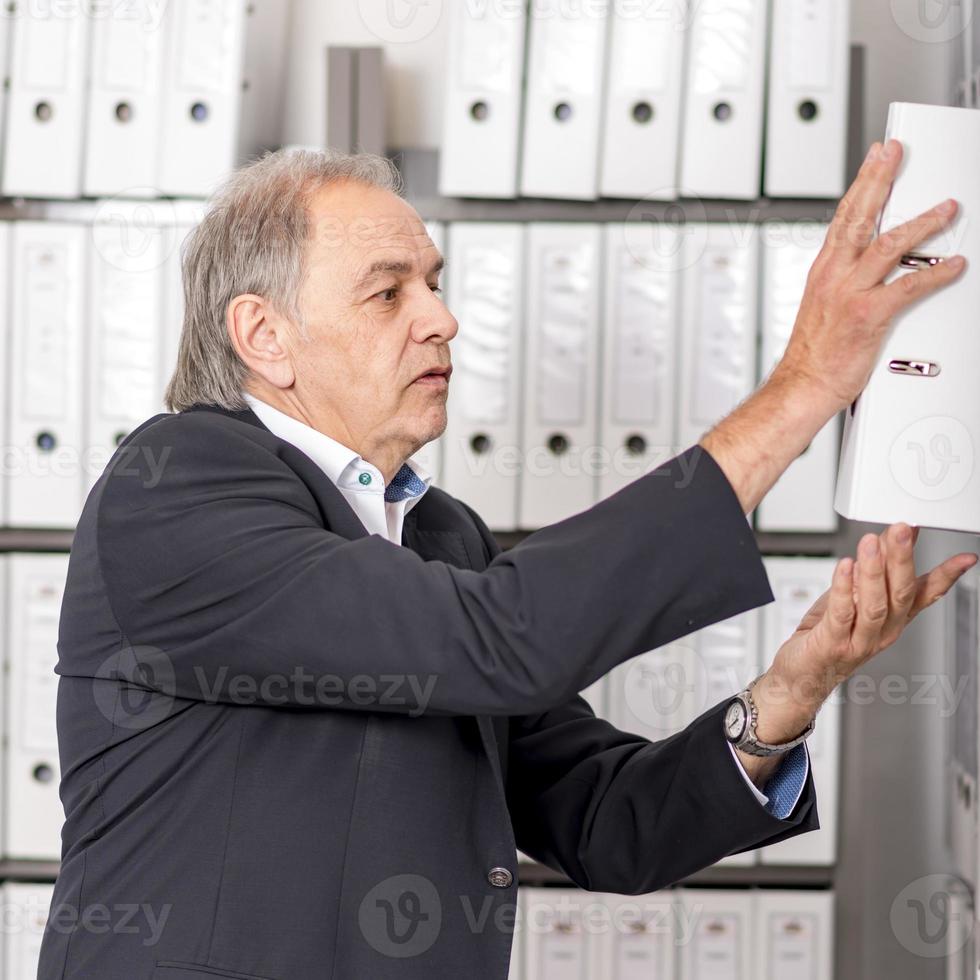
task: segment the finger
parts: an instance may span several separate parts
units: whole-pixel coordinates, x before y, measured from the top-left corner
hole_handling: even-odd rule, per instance
[[[894,628],[901,629],[907,621],[909,611],[916,596],[917,586],[912,538],[912,530],[907,524],[899,523],[886,529],[881,538],[884,548],[886,580],[888,593],[889,611],[884,630],[886,632]]]
[[[917,526],[912,526],[912,539],[913,549],[917,542],[919,537],[920,528]]]
[[[902,146],[897,140],[889,140],[884,147],[877,143],[873,144],[856,178],[839,203],[828,232],[827,246],[835,257],[851,260],[864,252],[874,235],[879,213],[887,198],[902,158]]]
[[[854,566],[853,559],[847,557],[837,563],[828,595],[825,619],[831,640],[836,645],[845,646],[849,645],[851,633],[855,618],[855,606],[853,594]]]
[[[951,558],[918,578],[916,595],[909,613],[910,620],[944,596],[960,577],[977,563],[977,555],[964,553]]]
[[[903,274],[893,282],[876,290],[878,294],[883,300],[878,307],[888,321],[908,305],[954,281],[961,273],[965,267],[965,259],[961,256],[955,256],[934,266]]]
[[[909,221],[899,225],[878,236],[862,254],[855,274],[854,283],[859,289],[869,289],[881,283],[889,273],[893,271],[905,255],[916,251],[918,246],[949,226],[956,214],[958,206],[955,200],[949,199]]]
[[[856,649],[867,654],[876,653],[879,638],[888,614],[888,600],[885,570],[877,536],[869,533],[860,540],[858,551],[858,558],[855,575],[857,599],[856,619],[853,631],[853,642]]]

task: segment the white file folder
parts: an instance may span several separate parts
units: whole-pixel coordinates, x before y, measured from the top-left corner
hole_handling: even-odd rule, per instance
[[[714,624],[674,643],[676,661],[684,667],[684,682],[676,716],[677,730],[684,728],[709,709],[733,697],[761,673],[759,658],[759,612],[751,610],[727,620]],[[718,865],[749,866],[758,863],[757,851],[750,850],[721,858]],[[734,758],[731,765],[738,766]]]
[[[603,350],[600,438],[604,454],[599,480],[599,497],[606,497],[672,457],[674,441],[675,363],[679,310],[678,252],[682,239],[676,227],[662,224],[651,227],[651,243],[641,246],[625,236],[622,224],[610,224],[606,228]]]
[[[0,220],[0,299],[4,310],[10,310],[10,235],[11,223]],[[6,393],[10,391],[12,369],[11,361],[12,334],[9,314],[0,318],[0,380]],[[8,484],[13,475],[10,465],[5,465],[0,472],[0,527],[8,523],[8,511],[7,506]],[[0,397],[0,440],[4,445],[11,446],[12,435],[9,430],[9,408],[8,397]]]
[[[33,555],[15,554],[9,557],[8,572],[9,630],[6,643],[8,702],[3,810],[3,855],[12,859],[59,860],[61,853],[60,835],[64,813],[59,796],[60,777],[56,722],[57,677],[55,673],[59,619],[68,566],[68,555]]]
[[[197,201],[182,200],[174,202],[173,218],[174,222],[174,234],[169,240],[170,247],[164,259],[163,276],[161,361],[159,373],[160,411],[167,411],[162,402],[163,394],[174,372],[176,365],[184,311],[181,263],[182,251],[189,235],[204,216],[204,203]]]
[[[519,892],[518,897],[517,914],[515,918],[510,960],[509,965],[508,980],[524,980],[525,975],[524,966],[524,945],[525,925],[523,915],[523,893]]]
[[[738,405],[753,389],[756,371],[758,282],[758,226],[732,223],[716,224],[693,224],[685,226],[682,311],[683,317],[680,368],[680,403],[676,444],[685,448],[694,444],[712,426]]]
[[[52,884],[8,882],[2,886],[2,895],[5,911],[5,927],[1,936],[3,976],[6,980],[35,980],[38,972],[41,946],[55,888]]]
[[[839,198],[845,189],[848,120],[850,0],[774,0],[769,55],[768,106],[766,125],[765,192],[771,197]]]
[[[169,5],[166,16],[168,38],[163,72],[163,101],[160,142],[162,153],[159,164],[158,183],[163,194],[202,196],[208,195],[236,162],[241,106],[247,11],[247,5],[236,0],[185,0],[181,3]]]
[[[46,198],[74,198],[80,194],[83,138],[85,122],[85,85],[90,17],[82,4],[73,4],[68,11],[55,0],[35,0],[28,9],[18,10],[12,21],[12,39],[7,127],[5,132],[2,189],[4,195]]]
[[[448,400],[448,424],[444,435],[443,488],[473,507],[493,530],[513,530],[517,523],[517,503],[522,461],[520,408],[523,320],[524,229],[520,224],[484,223],[454,223],[449,230],[448,290],[452,310],[459,323],[459,331],[452,344],[453,368]]]
[[[535,15],[531,18],[524,116],[521,192],[526,197],[593,199],[597,196],[604,66],[608,21],[608,1],[600,0],[582,7],[570,6],[562,0],[543,0],[535,6]]]
[[[669,644],[643,654],[615,667],[607,676],[607,708],[609,721],[623,731],[640,735],[653,741],[664,739],[683,727],[682,713],[693,689],[696,661],[689,651],[676,644]]]
[[[597,939],[594,931],[588,928],[587,910],[598,903],[595,895],[574,888],[530,888],[524,890],[524,916],[525,978],[547,978],[551,980],[594,980],[592,971]]]
[[[522,443],[524,470],[520,482],[519,527],[530,529],[553,523],[588,508],[595,502],[597,490],[597,365],[599,318],[599,280],[601,233],[598,225],[567,223],[530,224],[527,233],[527,283],[525,376]]]
[[[608,685],[609,675],[605,675],[579,693],[588,702],[596,716],[600,718],[608,718]]]
[[[600,187],[602,197],[673,199],[678,196],[678,166],[680,155],[683,76],[687,19],[683,0],[641,5],[625,0],[613,0],[601,154]]]
[[[119,443],[134,428],[157,412],[162,396],[160,374],[163,340],[162,316],[165,260],[172,248],[176,230],[169,207],[115,200],[106,201],[93,225],[89,269],[89,315],[86,454],[86,479],[88,489],[98,479]]]
[[[12,300],[9,445],[12,465],[8,472],[7,523],[16,527],[74,527],[82,502],[83,425],[82,366],[86,229],[81,226],[47,221],[13,222],[11,236]]]
[[[603,901],[607,914],[602,921],[609,924],[599,934],[595,944],[596,962],[592,976],[600,980],[674,980],[677,949],[683,937],[676,931],[677,913],[675,900],[668,893],[636,896],[606,894],[594,896]]]
[[[678,705],[678,728],[683,728],[709,709],[727,699],[733,697],[760,673],[759,650],[759,613],[754,609],[704,628],[674,643],[675,657],[688,665],[685,672],[686,679]]]
[[[705,0],[693,6],[686,76],[681,181],[682,193],[686,196],[752,200],[759,195],[761,181],[767,0]]]
[[[821,826],[819,830],[765,847],[759,851],[762,864],[833,865],[836,859],[840,744],[841,692],[836,690],[819,711],[814,731],[807,741],[811,770],[817,793]],[[781,646],[793,634],[806,612],[830,586],[836,561],[824,558],[765,558],[766,569],[776,601],[763,608],[762,661],[768,665]]]
[[[680,980],[754,980],[759,974],[753,971],[753,892],[706,889],[680,889],[683,923],[689,940],[681,945]]]
[[[755,976],[769,980],[832,980],[834,973],[834,894],[828,891],[783,891],[774,892],[758,891],[755,896]]]
[[[512,10],[497,4],[488,4],[478,10],[466,4],[454,3],[447,10],[450,17],[446,91],[440,164],[439,189],[444,196],[512,198],[517,194],[518,158],[521,124],[526,13],[523,4]]]
[[[791,334],[804,291],[808,272],[821,248],[827,232],[827,225],[806,222],[796,223],[777,222],[762,226],[763,281],[761,300],[761,348],[759,380],[763,381],[782,356]],[[760,504],[756,513],[756,528],[763,531],[831,532],[837,528],[837,519],[833,505],[839,424],[836,416],[817,435],[799,458],[792,463]]]
[[[895,102],[890,108],[886,137],[902,140],[905,150],[902,164],[879,222],[882,234],[949,197],[959,201],[959,211],[950,229],[923,243],[902,263],[913,267],[955,254],[965,254],[968,266],[958,280],[896,316],[864,391],[846,412],[835,506],[840,514],[854,520],[888,523],[903,521],[911,524],[980,533],[980,393],[975,366],[980,363],[980,332],[976,328],[976,312],[980,305],[980,193],[974,161],[980,157],[980,111]],[[901,266],[888,279],[915,272]]]
[[[149,0],[138,0],[129,6],[124,15],[95,17],[92,22],[91,84],[87,110],[87,129],[83,183],[86,196],[121,195],[132,197],[151,197],[156,195],[157,166],[161,148],[158,137],[161,115],[161,77],[166,34],[159,23],[153,27],[158,5]]]

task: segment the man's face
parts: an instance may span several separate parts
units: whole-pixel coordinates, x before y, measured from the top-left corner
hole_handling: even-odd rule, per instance
[[[459,328],[438,293],[442,258],[414,209],[392,193],[353,182],[341,182],[319,192],[311,204],[312,237],[308,247],[300,304],[310,341],[297,343],[292,355],[297,390],[320,428],[365,456],[378,446],[398,446],[407,456],[444,432],[449,376],[426,373],[450,369],[449,343]]]

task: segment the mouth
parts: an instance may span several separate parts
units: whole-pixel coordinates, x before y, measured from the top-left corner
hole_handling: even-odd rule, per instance
[[[451,364],[450,366],[434,368],[422,374],[416,378],[414,383],[438,387],[448,387],[449,378],[453,370]]]

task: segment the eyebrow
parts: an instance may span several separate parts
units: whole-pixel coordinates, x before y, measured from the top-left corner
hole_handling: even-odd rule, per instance
[[[355,292],[359,292],[376,279],[385,274],[408,275],[414,270],[414,265],[408,261],[386,260],[378,260],[373,263],[353,288]],[[441,272],[445,265],[445,259],[441,255],[426,274],[427,277]]]

